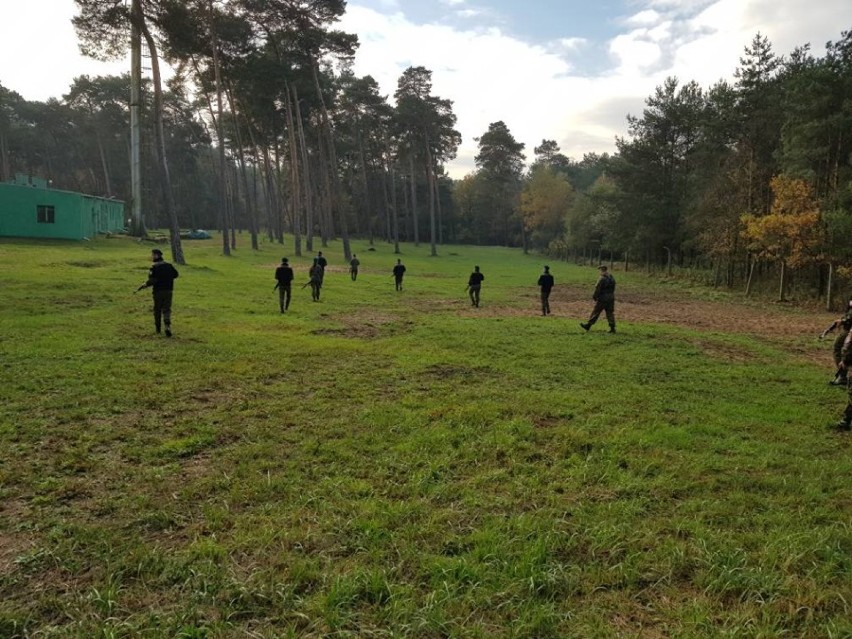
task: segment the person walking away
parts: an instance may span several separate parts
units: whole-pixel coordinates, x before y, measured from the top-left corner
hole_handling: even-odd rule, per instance
[[[321,270],[320,277],[320,284],[323,284],[325,270],[328,264],[327,259],[323,255],[322,251],[319,251],[317,255],[316,262],[320,266]]]
[[[276,287],[279,292],[279,300],[280,312],[283,313],[288,309],[291,298],[291,294],[292,282],[294,278],[294,273],[288,262],[288,258],[282,258],[281,265],[276,268],[275,275],[277,282]]]
[[[608,323],[610,328],[609,333],[616,333],[616,326],[614,313],[615,293],[616,282],[612,275],[608,273],[608,268],[604,264],[598,267],[600,275],[593,294],[593,300],[596,302],[594,308],[587,322],[579,324],[585,331],[589,331],[591,327],[598,319],[601,312],[605,312]]]
[[[318,258],[314,258],[314,261],[309,270],[309,283],[311,287],[312,296],[312,300],[316,302],[320,301],[320,293],[323,281],[323,269],[319,263]]]
[[[171,324],[171,316],[174,282],[179,276],[178,271],[169,263],[165,261],[161,250],[156,248],[151,251],[152,266],[150,267],[147,281],[136,290],[151,287],[153,299],[153,310],[156,333],[161,333],[161,325],[164,324],[166,337],[172,337]]]
[[[485,278],[481,272],[479,266],[474,266],[474,272],[469,276],[468,287],[471,302],[474,307],[479,307],[481,287],[482,283]]]
[[[406,267],[401,263],[401,259],[397,259],[397,263],[393,268],[393,276],[395,280],[395,291],[401,291],[402,287],[403,277],[406,270]]]
[[[358,270],[361,262],[357,259],[357,255],[353,253],[353,257],[350,263],[350,273],[352,281],[357,281]]]
[[[539,278],[537,283],[540,288],[541,294],[541,298],[542,316],[550,315],[549,297],[554,284],[554,278],[549,271],[549,266],[545,265],[544,268],[544,272]]]

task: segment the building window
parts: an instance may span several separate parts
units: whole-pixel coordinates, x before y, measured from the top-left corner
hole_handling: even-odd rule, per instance
[[[46,205],[37,205],[37,223],[55,224],[55,207]]]

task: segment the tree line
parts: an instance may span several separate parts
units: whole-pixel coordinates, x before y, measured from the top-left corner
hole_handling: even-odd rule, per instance
[[[442,243],[498,244],[545,251],[566,259],[605,259],[701,271],[717,285],[733,285],[779,274],[782,299],[795,276],[820,295],[825,293],[833,274],[848,275],[852,261],[852,102],[852,35],[846,31],[817,58],[805,44],[786,56],[776,56],[768,39],[758,34],[745,49],[732,82],[720,81],[707,89],[670,77],[648,97],[642,114],[627,116],[627,135],[617,138],[614,154],[587,154],[579,161],[564,156],[555,140],[545,138],[535,149],[528,169],[525,148],[502,121],[494,121],[477,139],[476,171],[459,180],[451,180],[444,169],[461,144],[451,100],[433,94],[431,70],[416,65],[402,72],[391,102],[372,77],[352,73],[358,38],[333,28],[346,9],[344,0],[133,0],[77,0],[75,23],[83,52],[101,59],[126,51],[130,24],[142,32],[153,77],[143,90],[145,222],[150,226],[220,228],[226,255],[237,246],[238,232],[245,232],[256,249],[260,235],[281,243],[291,235],[296,256],[338,237],[348,259],[352,236],[395,243],[429,241],[433,255]],[[45,175],[55,186],[129,199],[127,76],[91,78],[77,77],[64,98],[30,103],[0,85],[0,180],[20,171]],[[163,83],[159,61],[167,60],[175,75]]]

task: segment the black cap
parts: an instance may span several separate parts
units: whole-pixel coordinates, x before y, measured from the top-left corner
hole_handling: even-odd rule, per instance
[[[163,255],[162,250],[159,249],[159,248],[155,248],[151,250],[152,254],[155,254],[161,256]]]
[[[288,263],[288,258],[284,257],[281,261],[285,264]]]

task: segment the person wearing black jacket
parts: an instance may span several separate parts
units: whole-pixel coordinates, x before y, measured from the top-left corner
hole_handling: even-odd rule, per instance
[[[279,291],[279,300],[280,312],[283,313],[289,308],[291,297],[292,282],[294,278],[294,273],[288,262],[288,258],[283,258],[280,266],[276,268],[275,274],[275,278],[277,282],[276,287]]]
[[[608,323],[610,328],[609,333],[616,333],[616,326],[614,313],[615,291],[616,282],[612,275],[608,273],[607,266],[603,265],[598,267],[600,276],[593,294],[593,299],[595,302],[595,307],[587,322],[579,324],[587,332],[597,320],[601,312],[605,312]]]
[[[549,297],[554,284],[554,278],[549,270],[549,266],[545,265],[544,268],[544,272],[539,278],[537,283],[541,291],[541,295],[542,315],[550,315]]]
[[[161,332],[161,320],[165,327],[165,337],[171,337],[171,312],[174,282],[179,276],[178,271],[169,263],[164,261],[162,251],[156,248],[151,251],[152,266],[149,270],[148,279],[138,290],[152,286],[153,302],[153,310],[156,334]]]

